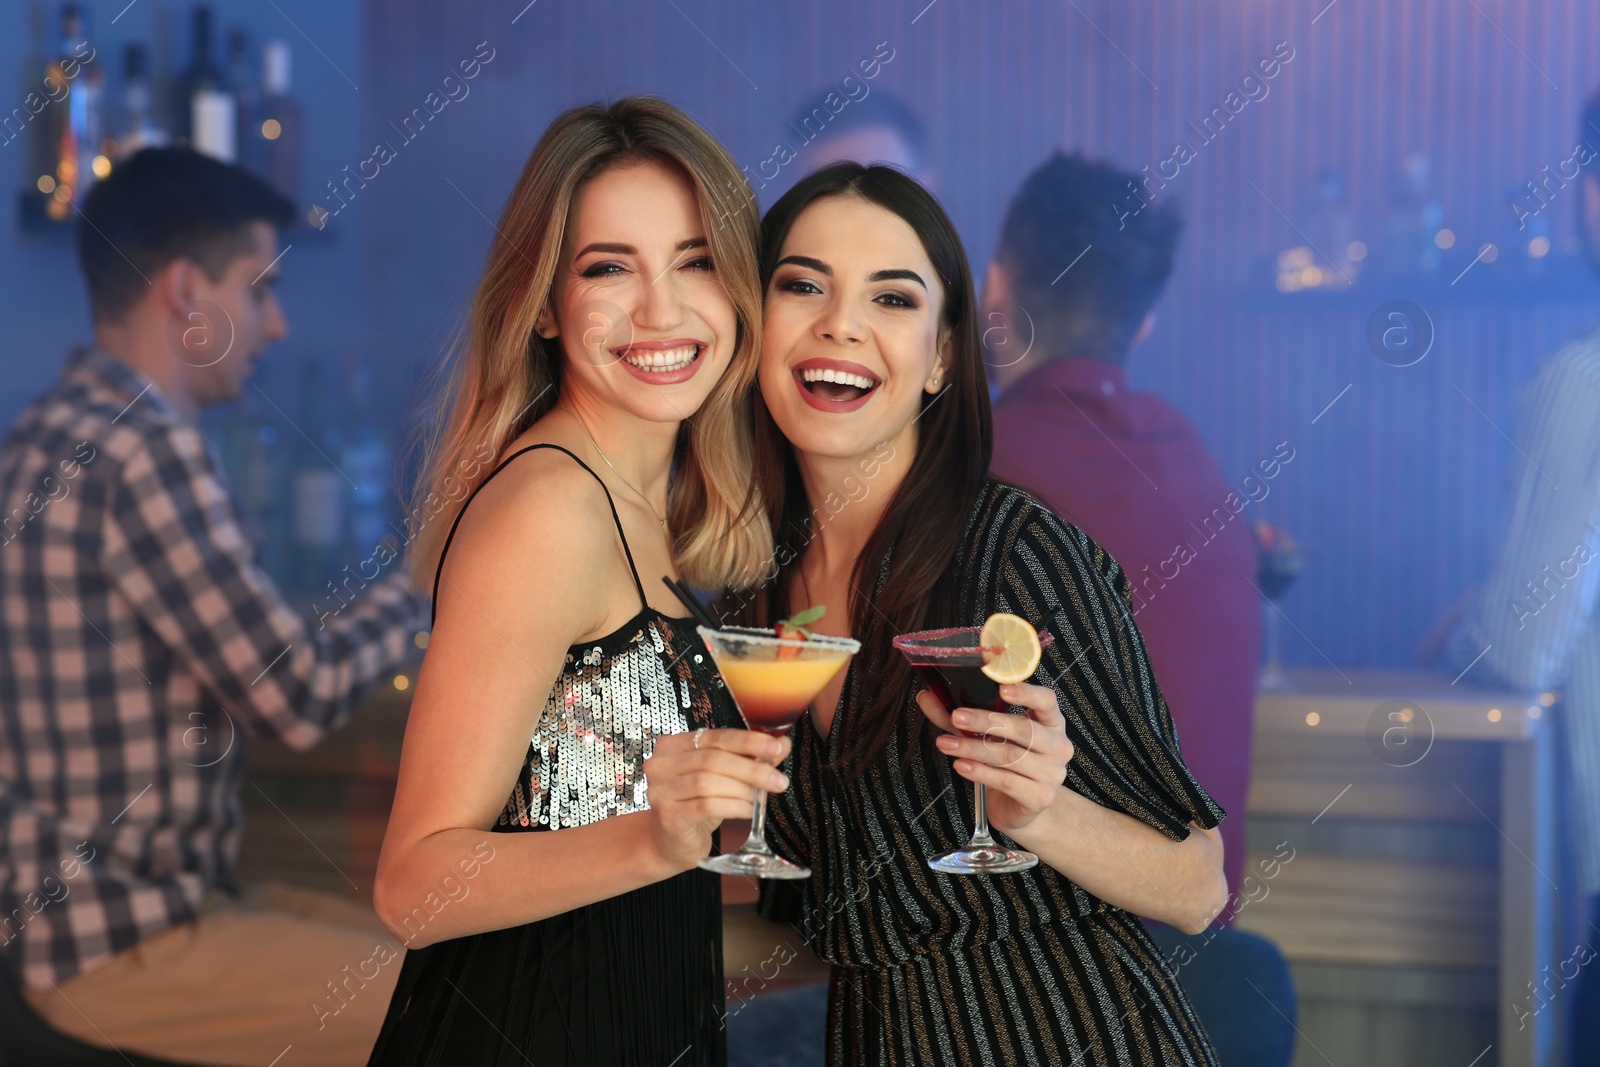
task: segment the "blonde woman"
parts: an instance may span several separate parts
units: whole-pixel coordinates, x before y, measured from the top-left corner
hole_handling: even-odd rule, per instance
[[[453,525],[418,536],[415,576],[435,586],[436,621],[410,713],[396,797],[379,864],[374,902],[387,927],[410,947],[372,1064],[714,1064],[724,1062],[719,883],[696,868],[722,818],[747,816],[755,787],[784,788],[775,766],[789,745],[743,729],[691,624],[660,578],[668,574],[704,588],[749,587],[771,558],[771,532],[749,479],[749,389],[756,371],[760,317],[755,203],[736,165],[705,131],[669,103],[641,96],[565,112],[541,137],[512,192],[473,305],[449,421],[429,462],[422,493],[457,495],[462,478],[475,482]],[[480,478],[470,476],[484,441],[500,462]]]

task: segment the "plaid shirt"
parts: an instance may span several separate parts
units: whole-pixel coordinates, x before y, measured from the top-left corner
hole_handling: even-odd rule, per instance
[[[193,919],[209,891],[231,892],[241,836],[245,737],[271,737],[305,750],[341,723],[375,681],[406,659],[414,631],[426,626],[425,606],[395,574],[375,582],[363,599],[316,626],[290,608],[255,562],[249,521],[236,507],[200,430],[177,413],[147,378],[101,351],[75,349],[58,383],[21,415],[0,447],[0,949],[30,988],[66,981],[175,924]]]

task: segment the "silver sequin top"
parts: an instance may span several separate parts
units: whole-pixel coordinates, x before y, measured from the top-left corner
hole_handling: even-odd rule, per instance
[[[444,559],[468,506],[486,483],[520,455],[546,448],[564,454],[593,477],[604,491],[641,606],[639,613],[611,634],[568,650],[561,675],[552,688],[512,792],[497,821],[497,829],[538,831],[588,825],[614,815],[644,810],[649,807],[643,766],[659,736],[700,728],[739,727],[741,718],[691,620],[671,618],[650,607],[610,491],[598,474],[568,449],[552,443],[536,443],[516,450],[502,460],[469,495],[452,524],[441,551],[433,586],[433,601],[437,604]]]
[[[739,725],[738,713],[691,621],[671,619],[648,607],[619,630],[596,641],[569,649],[562,674],[552,689],[513,791],[497,822],[504,829],[546,830],[588,825],[614,815],[646,810],[649,805],[643,763],[651,755],[656,737],[698,728]]]

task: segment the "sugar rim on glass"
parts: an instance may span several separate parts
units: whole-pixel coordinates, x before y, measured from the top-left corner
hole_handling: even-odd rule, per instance
[[[697,631],[708,646],[713,636],[742,640],[751,644],[771,645],[801,649],[809,647],[817,650],[842,651],[853,655],[860,650],[860,642],[852,638],[818,634],[808,639],[779,638],[773,629],[734,627],[713,628],[698,626]]]
[[[952,659],[984,653],[1001,654],[1005,648],[977,645],[957,646],[932,644],[928,643],[954,636],[968,634],[979,635],[983,628],[979,626],[965,626],[921,631],[895,636],[890,644],[904,654],[935,659]],[[1039,631],[1038,636],[1041,650],[1050,646],[1055,638],[1047,631]]]

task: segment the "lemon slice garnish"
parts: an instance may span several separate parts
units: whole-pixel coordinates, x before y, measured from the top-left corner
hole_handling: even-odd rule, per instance
[[[1002,684],[1025,682],[1033,676],[1040,662],[1042,646],[1036,629],[1023,618],[1007,613],[997,613],[989,617],[983,626],[979,638],[986,661],[980,669],[986,676]]]

